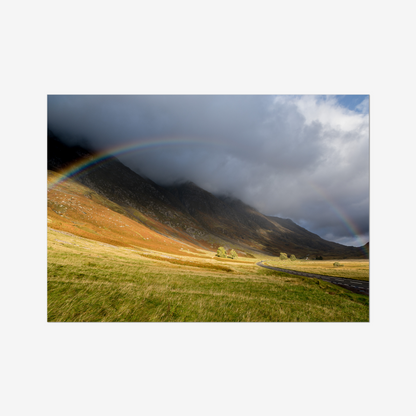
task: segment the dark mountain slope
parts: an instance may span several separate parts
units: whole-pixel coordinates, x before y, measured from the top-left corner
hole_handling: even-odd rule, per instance
[[[171,186],[160,186],[148,179],[142,177],[124,165],[114,156],[104,162],[73,177],[73,179],[124,208],[130,217],[165,235],[184,240],[191,239],[202,246],[215,248],[219,245],[226,245],[249,249],[260,250],[277,256],[281,251],[298,256],[317,255],[336,257],[360,257],[361,253],[360,249],[347,247],[326,241],[290,221],[274,217],[267,217],[241,201],[230,197],[217,197],[190,182]],[[48,169],[58,172],[79,160],[89,161],[94,158],[93,153],[79,146],[69,146],[61,142],[52,132],[48,132]]]
[[[336,243],[327,241],[297,225],[292,220],[266,216],[239,200],[228,196],[217,197],[202,189],[191,182],[165,188],[169,193],[174,195],[182,204],[189,215],[209,233],[230,241],[245,245],[278,255],[282,251],[301,257],[308,255],[329,255],[337,257],[362,255],[358,248],[349,248]]]
[[[277,217],[271,217],[270,215],[269,220],[284,228],[286,231],[286,236],[296,247],[300,247],[310,251],[304,255],[320,253],[330,253],[339,257],[362,257],[363,253],[361,249],[356,247],[349,247],[333,242],[328,241],[323,239],[319,236],[299,226],[290,219],[284,219]]]
[[[65,144],[56,137],[52,131],[48,130],[48,141],[47,145],[48,155],[48,170],[50,170],[58,172],[68,167],[76,161],[83,158],[92,157],[93,153],[85,148],[77,145],[73,146]]]
[[[227,197],[217,197],[193,184],[195,183],[189,182],[184,184],[168,187],[166,187],[167,191],[175,196],[185,208],[188,214],[212,234],[247,244],[255,241],[263,247],[268,241],[264,238],[265,230],[272,228],[276,228],[267,218],[253,208],[245,204],[239,200]]]

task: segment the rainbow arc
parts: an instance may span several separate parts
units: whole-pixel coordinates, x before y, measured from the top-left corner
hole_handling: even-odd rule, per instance
[[[138,141],[134,141],[120,146],[109,148],[90,157],[74,163],[69,166],[60,172],[63,176],[50,182],[48,185],[48,190],[53,188],[62,182],[68,179],[72,179],[81,174],[89,171],[108,161],[111,157],[115,157],[121,155],[158,148],[169,147],[183,145],[202,145],[217,146],[221,144],[214,140],[210,140],[183,138],[153,138]]]

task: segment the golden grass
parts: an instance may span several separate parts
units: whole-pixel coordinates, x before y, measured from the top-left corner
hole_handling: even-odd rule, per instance
[[[354,279],[369,281],[369,260],[333,260],[328,261],[322,260],[306,260],[308,261],[299,260],[293,261],[276,259],[272,260],[268,259],[265,263],[271,266],[304,272]],[[343,266],[341,267],[335,267],[333,265],[337,261]]]
[[[113,247],[100,242],[49,230],[48,235],[48,321],[138,321],[142,322],[151,321],[235,322],[294,321],[368,321],[368,297],[353,294],[339,287],[313,279],[299,278],[263,269],[255,265],[256,258],[245,263],[241,262],[232,266],[233,273],[207,268],[197,268],[192,265],[173,264],[160,260],[164,254],[156,251],[152,255],[160,259],[156,260],[143,257],[144,252],[123,247]],[[220,265],[214,259],[195,256],[195,262],[209,266]],[[178,257],[179,261],[189,262],[189,256]]]

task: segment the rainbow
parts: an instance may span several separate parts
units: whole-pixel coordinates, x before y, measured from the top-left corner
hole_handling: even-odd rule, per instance
[[[199,145],[220,146],[222,143],[215,140],[180,138],[168,137],[170,138],[154,138],[137,141],[133,141],[129,143],[109,148],[86,159],[76,162],[59,172],[62,176],[53,180],[48,183],[48,190],[51,190],[59,184],[69,179],[72,179],[78,175],[89,171],[104,163],[109,159],[115,156],[122,155],[128,153],[147,150],[162,147],[184,145]],[[368,257],[369,253],[364,246],[365,243],[360,236],[360,232],[357,226],[353,222],[322,188],[309,179],[307,181],[311,188],[325,200],[333,211],[354,237],[361,241],[362,250]]]
[[[128,153],[147,150],[162,147],[184,145],[201,145],[219,146],[221,143],[215,140],[180,138],[169,137],[167,138],[155,138],[129,142],[130,143],[109,148],[90,157],[74,163],[59,172],[63,176],[52,181],[48,185],[48,191],[62,182],[75,177],[82,173],[85,173],[104,163],[112,157]]]
[[[310,179],[308,179],[307,182],[315,192],[319,194],[328,204],[331,209],[346,227],[352,235],[354,237],[361,242],[361,247],[360,247],[366,256],[369,256],[369,251],[365,247],[366,242],[361,238],[361,233],[358,227],[347,215],[342,209],[328,194],[325,190]]]

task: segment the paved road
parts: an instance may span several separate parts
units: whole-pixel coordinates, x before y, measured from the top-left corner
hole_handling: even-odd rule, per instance
[[[359,280],[329,276],[322,275],[302,272],[274,267],[263,264],[263,260],[257,263],[258,266],[266,268],[273,270],[284,272],[289,274],[303,276],[312,278],[316,278],[322,280],[332,283],[347,289],[353,292],[361,294],[369,295],[369,282]]]

